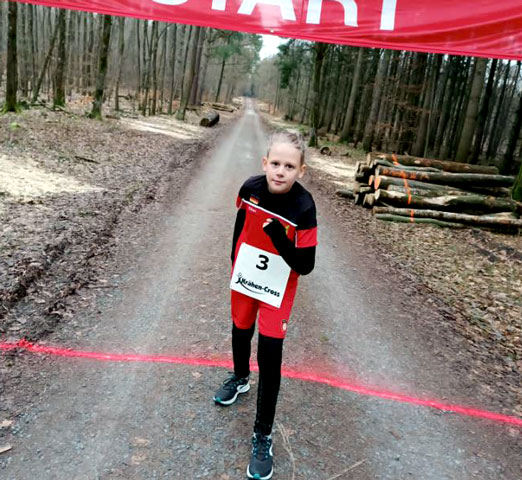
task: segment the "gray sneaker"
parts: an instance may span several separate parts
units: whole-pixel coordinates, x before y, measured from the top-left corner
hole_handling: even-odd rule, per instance
[[[233,374],[225,380],[212,399],[217,403],[226,406],[233,404],[237,399],[238,395],[248,392],[250,389],[249,378],[240,378]]]
[[[247,476],[249,479],[262,480],[267,480],[272,478],[273,472],[273,454],[272,449],[273,445],[271,435],[266,436],[259,433],[254,433],[253,440],[253,447],[250,462],[247,468]]]

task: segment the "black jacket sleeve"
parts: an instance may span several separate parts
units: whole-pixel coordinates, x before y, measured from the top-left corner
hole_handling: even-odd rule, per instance
[[[237,213],[234,228],[232,247],[231,258],[232,263],[234,262],[237,243],[238,240],[244,226],[246,214],[246,211],[243,209],[239,209]]]
[[[265,233],[270,237],[274,246],[281,256],[290,267],[300,275],[307,275],[313,270],[315,263],[315,255],[316,247],[310,247],[298,248],[293,243],[286,235],[283,225],[278,220],[274,219],[264,228]]]

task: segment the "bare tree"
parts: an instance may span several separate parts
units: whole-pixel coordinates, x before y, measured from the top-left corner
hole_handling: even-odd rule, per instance
[[[185,79],[185,84],[183,90],[183,95],[181,100],[180,107],[177,112],[176,117],[179,120],[184,120],[186,111],[188,104],[192,88],[195,73],[197,52],[199,40],[200,32],[202,27],[194,27],[194,34],[191,51],[190,60],[187,72]]]
[[[96,81],[96,88],[94,97],[92,110],[90,114],[90,118],[101,119],[102,117],[102,107],[104,92],[108,61],[112,18],[110,15],[103,15],[103,30],[102,39],[100,45],[97,80]]]
[[[485,74],[486,70],[487,60],[483,58],[479,58],[476,60],[470,97],[468,104],[464,125],[461,134],[456,157],[456,161],[464,162],[468,161],[476,126],[479,108],[479,103],[484,81]]]
[[[58,55],[55,73],[55,85],[53,103],[53,107],[65,107],[65,75],[66,53],[66,10],[61,9],[59,12],[57,23],[58,22],[59,39],[58,44]]]
[[[7,67],[6,90],[6,100],[3,110],[7,112],[16,111],[17,107],[18,66],[17,57],[17,2],[10,2],[8,8],[8,26],[7,49]]]

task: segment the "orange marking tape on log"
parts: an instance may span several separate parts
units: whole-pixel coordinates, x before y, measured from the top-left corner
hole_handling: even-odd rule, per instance
[[[407,192],[408,198],[407,204],[410,205],[412,201],[412,197],[408,182],[407,180],[409,173],[407,175],[407,172],[401,171],[401,175],[404,181],[404,184]],[[396,154],[392,154],[392,157],[394,165],[400,167]],[[414,211],[415,210],[411,209],[410,216],[410,220],[413,224],[414,222]]]

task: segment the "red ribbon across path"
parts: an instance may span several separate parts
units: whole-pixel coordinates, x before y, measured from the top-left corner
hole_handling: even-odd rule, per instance
[[[501,423],[522,427],[522,419],[517,417],[469,407],[445,403],[435,400],[418,398],[406,395],[355,384],[319,373],[309,372],[303,372],[293,368],[282,368],[282,377],[321,384],[362,395],[375,397],[398,402],[433,408],[439,410],[456,413],[461,415],[485,419]],[[81,358],[100,361],[123,362],[164,363],[198,366],[232,368],[232,360],[219,360],[194,357],[104,353],[87,351],[82,351],[35,344],[23,339],[16,342],[0,342],[0,352],[22,349],[28,352],[71,358]],[[257,371],[257,365],[252,370]]]
[[[516,0],[330,0],[31,0],[26,3],[130,17],[205,26],[221,29],[282,36],[322,42],[360,46],[522,60],[522,0]]]

